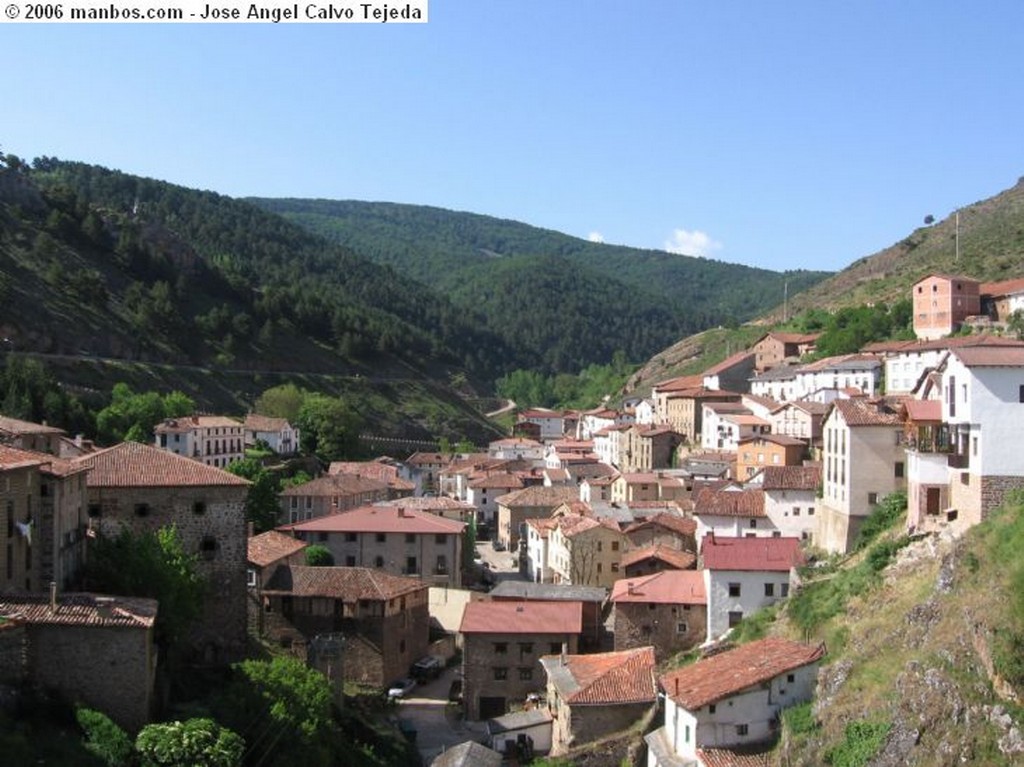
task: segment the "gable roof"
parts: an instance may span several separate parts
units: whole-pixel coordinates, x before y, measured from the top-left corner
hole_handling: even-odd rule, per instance
[[[703,573],[696,570],[668,570],[641,577],[621,579],[615,582],[610,599],[615,603],[676,604],[707,605],[707,598]]]
[[[963,365],[969,368],[974,367],[1024,367],[1024,347],[1012,346],[977,346],[973,347],[956,348],[951,350],[951,354],[959,359]]]
[[[667,695],[684,709],[691,712],[705,705],[717,702],[753,686],[769,681],[782,674],[817,661],[825,655],[825,645],[810,645],[770,636],[712,656],[662,676],[660,682]]]
[[[694,519],[663,511],[651,516],[638,520],[627,527],[624,532],[629,533],[652,527],[660,527],[671,531],[683,536],[692,536],[696,534],[697,525]],[[638,504],[630,504],[630,508],[644,508]]]
[[[243,425],[246,430],[261,432],[280,432],[291,427],[288,420],[284,418],[274,417],[253,413],[249,413],[246,417]]]
[[[582,655],[546,656],[539,659],[550,681],[564,701],[571,705],[609,705],[653,702],[658,694],[654,675],[655,659],[653,647],[647,646],[621,651]]]
[[[719,374],[755,357],[755,353],[751,350],[743,350],[728,357],[720,362],[705,370],[702,375],[705,377]]]
[[[250,485],[249,481],[221,469],[152,446],[134,442],[124,442],[117,445],[72,459],[74,463],[91,468],[87,481],[88,487],[127,487],[236,486],[241,488]]]
[[[556,486],[548,487],[540,485],[533,485],[497,497],[496,502],[509,508],[520,507],[537,507],[550,506],[552,509],[564,502],[579,499],[579,490],[575,487]]]
[[[898,413],[894,412],[883,403],[877,402],[868,402],[862,399],[837,399],[831,405],[829,413],[836,410],[849,427],[890,427],[902,425]]]
[[[263,567],[292,555],[305,548],[309,544],[298,539],[275,530],[271,530],[248,538],[247,545],[247,561],[259,567]]]
[[[156,618],[158,606],[157,600],[138,597],[108,596],[89,593],[65,593],[56,596],[56,609],[52,610],[48,595],[0,595],[0,616],[35,624],[97,627],[104,628],[151,628]]]
[[[347,602],[362,600],[382,601],[420,591],[429,589],[429,584],[420,579],[389,574],[380,570],[360,567],[336,567],[284,566],[277,569],[263,589],[263,594],[277,594],[304,597],[322,597],[340,599]]]
[[[582,602],[522,601],[479,601],[466,604],[459,632],[466,634],[491,633],[502,634],[546,635],[551,634],[579,634],[582,630]]]
[[[625,569],[645,560],[655,560],[660,561],[678,570],[687,570],[694,567],[697,559],[694,553],[676,549],[660,544],[655,545],[634,549],[624,554],[620,561],[620,566]]]
[[[467,741],[451,747],[441,753],[430,763],[430,767],[501,767],[504,760],[502,754],[474,741]]]
[[[773,466],[766,466],[759,472],[761,476],[760,486],[764,491],[777,490],[816,490],[821,480],[821,465],[801,466]]]
[[[522,601],[577,602],[590,602],[599,604],[604,602],[608,594],[607,590],[601,587],[585,586],[566,584],[538,583],[524,581],[502,580],[488,593],[492,599],[514,599]]]
[[[708,487],[699,491],[693,499],[695,515],[731,516],[750,517],[762,517],[766,516],[763,490],[751,488],[738,490],[725,488],[712,488]]]
[[[387,480],[379,480],[348,473],[336,473],[322,476],[299,485],[288,486],[279,495],[283,497],[330,497],[344,495],[357,495],[362,493],[385,492],[388,487]]]
[[[403,506],[372,505],[360,507],[335,514],[330,514],[302,522],[282,526],[277,529],[304,532],[342,533],[347,532],[361,533],[460,534],[465,526],[464,522],[449,519],[414,508]]]
[[[53,457],[31,451],[28,451],[15,448],[4,445],[0,445],[0,471],[36,466],[40,466]]]
[[[702,540],[701,551],[705,569],[710,570],[770,572],[785,572],[803,563],[804,559],[800,546],[800,539],[795,537],[727,537],[710,534]]]
[[[44,424],[40,424],[0,415],[0,432],[19,435],[24,434],[40,434],[63,435],[66,433],[64,430]]]

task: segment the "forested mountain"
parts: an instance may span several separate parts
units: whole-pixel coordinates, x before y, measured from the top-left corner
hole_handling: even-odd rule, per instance
[[[781,273],[670,253],[594,243],[560,233],[492,217],[423,206],[352,201],[253,199],[254,203],[294,221],[315,232],[423,282],[451,297],[459,306],[482,313],[489,328],[513,346],[524,344],[536,367],[546,372],[575,371],[591,363],[606,363],[615,349],[622,349],[631,360],[641,360],[684,336],[712,326],[747,320],[782,302],[786,282],[791,296],[826,277],[827,273],[804,271]]]

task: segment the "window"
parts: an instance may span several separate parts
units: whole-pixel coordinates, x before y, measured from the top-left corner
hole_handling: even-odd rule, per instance
[[[328,541],[328,532],[319,532],[317,535],[318,542],[322,543]]]
[[[251,587],[255,587],[257,584],[257,575],[255,569],[249,568],[247,571],[247,586]]]
[[[782,583],[780,588],[781,590],[781,597],[785,598],[788,597],[789,591],[789,583]]]
[[[619,572],[620,567],[619,563],[612,563],[611,566],[611,571],[614,572]]]
[[[689,743],[690,739],[690,725],[685,725],[684,730],[684,742]]]
[[[347,567],[356,567],[356,557],[352,555],[347,555],[345,559],[345,563]]]
[[[686,622],[678,622],[677,625],[677,630],[676,628],[678,634],[686,634],[688,630],[688,626]]]
[[[737,736],[748,736],[748,724],[736,724],[736,732]]]
[[[611,549],[614,553],[614,551],[619,551],[619,543],[618,541],[615,541],[611,542]]]
[[[494,654],[507,654],[508,646],[507,642],[495,642],[494,645]]]
[[[354,532],[346,532],[345,535],[345,542],[352,543],[357,542],[357,534]]]
[[[405,533],[405,543],[409,544],[413,544],[416,542],[416,538],[415,534],[411,533]]]
[[[757,520],[755,519],[750,519],[749,522],[749,527],[753,529],[757,527]]]
[[[498,681],[502,681],[507,680],[508,676],[508,669],[505,667],[493,667],[493,676],[494,680]]]
[[[533,642],[528,642],[526,643],[519,643],[520,656],[532,654],[533,652]]]
[[[381,556],[376,556],[374,562],[374,566],[377,568],[384,568],[384,558]]]
[[[808,507],[807,512],[808,516],[813,516],[815,512],[815,508],[813,506],[809,506],[811,507]]]
[[[413,574],[418,572],[418,566],[416,557],[407,557],[406,568],[406,574]]]
[[[903,478],[905,474],[905,466],[904,462],[896,462],[894,466],[894,474],[895,478]]]
[[[376,533],[376,534],[375,538],[377,543],[385,543],[386,541],[386,534],[384,533]]]
[[[200,556],[206,560],[212,560],[216,555],[218,547],[216,539],[212,536],[207,535],[202,538],[200,545]]]
[[[794,506],[792,510],[792,514],[795,518],[796,517],[800,516],[800,507],[796,506]]]
[[[436,561],[435,574],[439,575],[443,575],[447,574],[446,555],[437,555]]]
[[[730,611],[728,614],[728,622],[729,628],[733,628],[741,622],[743,618],[743,611]]]
[[[532,680],[533,676],[533,670],[530,668],[521,667],[518,669],[519,673],[519,679],[522,681],[528,681]]]
[[[561,643],[555,642],[551,642],[549,646],[550,654],[558,654],[562,652],[562,647]]]
[[[875,492],[868,492],[868,505],[876,505],[878,501],[878,494]]]
[[[774,583],[764,583],[764,593],[765,597],[774,597]]]
[[[202,501],[197,501],[193,503],[192,510],[194,515],[201,515],[205,514],[206,510],[206,503]]]
[[[708,709],[708,713],[711,714],[715,714],[716,712],[716,704],[709,704]]]
[[[794,683],[795,681],[795,674],[788,674],[787,677],[787,682],[790,683]]]
[[[447,542],[447,534],[435,534],[435,543],[438,545],[445,545]]]
[[[102,516],[102,507],[98,504],[89,504],[87,508],[87,514],[89,518],[98,518]],[[13,513],[10,504],[9,506],[9,514]]]
[[[728,583],[728,593],[730,597],[741,597],[741,583]]]
[[[135,505],[134,512],[137,517],[147,517],[150,512],[150,508],[148,504],[144,503],[140,503]]]

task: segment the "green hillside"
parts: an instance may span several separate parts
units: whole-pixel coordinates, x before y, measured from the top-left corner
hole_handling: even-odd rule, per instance
[[[488,328],[514,346],[522,344],[543,373],[574,372],[591,363],[607,364],[613,351],[621,348],[631,361],[641,360],[684,336],[712,326],[747,320],[781,302],[787,282],[791,295],[821,280],[828,273],[805,271],[782,273],[656,251],[600,244],[508,220],[423,206],[350,201],[253,199],[255,203],[315,232],[438,289],[460,306],[480,312]]]

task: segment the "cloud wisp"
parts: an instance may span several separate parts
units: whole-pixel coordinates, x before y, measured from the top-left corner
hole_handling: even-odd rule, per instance
[[[672,253],[707,258],[722,250],[724,244],[713,239],[705,232],[698,230],[689,231],[684,229],[675,229],[671,238],[664,243],[664,250]]]

